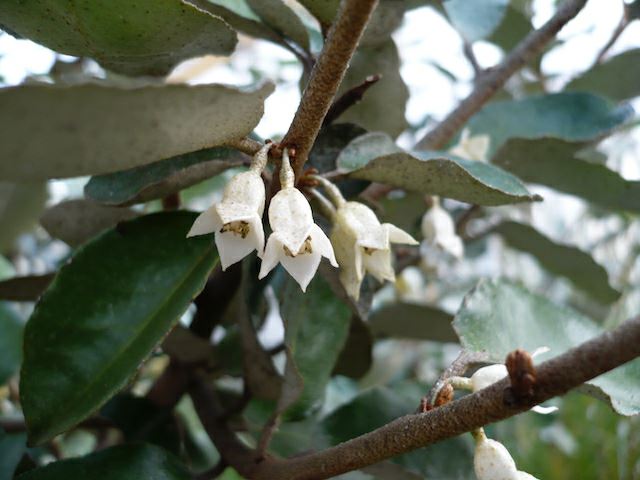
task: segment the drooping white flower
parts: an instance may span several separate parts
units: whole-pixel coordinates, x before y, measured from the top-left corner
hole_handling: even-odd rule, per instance
[[[334,204],[330,204],[319,192],[314,192],[319,200],[324,200],[325,210],[329,210],[333,226],[331,238],[340,267],[340,280],[348,294],[358,301],[362,281],[366,272],[370,273],[381,282],[385,280],[395,281],[395,272],[392,266],[390,244],[395,243],[413,245],[418,243],[412,236],[390,223],[381,224],[374,212],[368,207],[358,202],[346,201],[337,187],[323,177],[314,177],[323,186]]]
[[[506,447],[499,442],[488,438],[482,433],[479,439],[476,440],[476,444],[474,456],[474,470],[478,480],[517,480],[518,476],[518,472],[514,461]]]
[[[310,204],[303,194],[294,187],[294,176],[289,163],[286,148],[283,153],[281,172],[281,182],[282,188],[271,200],[268,213],[270,225],[273,233],[269,237],[262,260],[259,278],[263,278],[280,262],[286,270],[299,284],[304,292],[316,272],[322,257],[326,257],[334,267],[338,266],[331,243],[326,235],[319,226],[314,223]]]
[[[215,232],[215,240],[223,270],[242,259],[256,249],[260,257],[264,247],[264,234],[262,220],[265,202],[265,187],[260,175],[266,164],[269,149],[271,145],[267,144],[255,156],[249,171],[241,173],[233,177],[225,186],[222,200],[208,209],[198,216],[187,235],[189,237]]]
[[[449,152],[462,158],[470,160],[483,161],[487,161],[487,157],[490,145],[490,135],[477,135],[471,136],[469,129],[464,129],[462,133],[458,144],[451,148]]]
[[[433,245],[447,252],[457,258],[461,258],[464,251],[464,245],[461,238],[456,234],[454,221],[448,212],[440,206],[439,199],[434,197],[432,206],[424,215],[421,222],[421,228],[424,240],[427,245]]]
[[[487,438],[482,428],[471,432],[476,442],[474,457],[474,470],[478,480],[538,480],[537,478],[525,472],[517,470],[515,462],[504,445],[497,441]]]

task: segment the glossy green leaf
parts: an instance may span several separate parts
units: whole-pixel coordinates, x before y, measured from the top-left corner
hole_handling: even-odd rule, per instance
[[[640,61],[640,49],[632,49],[611,58],[587,71],[567,85],[566,90],[594,92],[614,100],[624,100],[640,96]]]
[[[538,139],[534,140],[514,138],[507,141],[491,159],[494,164],[511,172],[525,181],[542,185],[583,198],[598,205],[615,210],[640,211],[640,180],[626,180],[617,173],[600,164],[577,158],[576,153],[587,144],[580,142],[570,142],[553,138]]]
[[[476,0],[472,1],[464,0],[446,0],[443,5],[448,17],[455,28],[462,34],[464,38],[470,42],[474,42],[488,37],[500,24],[505,14],[510,0]]]
[[[555,242],[531,226],[512,221],[504,221],[492,230],[497,233],[512,247],[532,255],[537,259],[544,268],[553,273],[568,278],[576,287],[581,289],[591,297],[603,303],[612,303],[620,297],[621,293],[610,286],[607,271],[593,259],[591,255],[575,247]]]
[[[25,86],[0,90],[0,122],[5,126],[0,132],[0,177],[12,180],[36,180],[108,173],[131,168],[201,149],[212,147],[248,135],[262,118],[264,100],[274,89],[268,84],[253,92],[246,92],[219,85],[196,86],[172,85],[126,89],[93,85],[68,87],[40,86]],[[24,141],[25,135],[29,136],[29,142]]]
[[[323,420],[322,424],[329,435],[333,444],[339,443],[374,430],[400,417],[414,412],[423,393],[417,385],[404,392],[401,384],[390,388],[375,388],[364,392],[350,402],[336,410]],[[415,473],[420,474],[427,478],[442,479],[472,478],[472,463],[473,455],[469,440],[464,437],[457,437],[392,459],[393,462]]]
[[[46,210],[40,219],[40,223],[50,236],[61,240],[73,247],[78,246],[102,232],[114,226],[118,223],[136,217],[138,213],[126,208],[118,208],[100,205],[92,201],[83,199],[76,199],[62,202]]]
[[[490,154],[495,153],[509,138],[518,138],[535,139],[549,137],[575,142],[593,141],[610,133],[632,117],[634,111],[628,105],[616,106],[601,97],[583,92],[572,92],[529,97],[521,100],[512,100],[495,102],[486,106],[470,120],[468,126],[472,134],[488,134],[491,138]]]
[[[383,306],[373,311],[369,318],[370,327],[373,333],[378,335],[394,337],[457,343],[458,339],[452,327],[453,316],[437,308],[425,305],[399,302]]]
[[[529,351],[545,346],[551,348],[543,360],[557,355],[602,333],[602,328],[578,312],[567,307],[556,305],[543,297],[532,294],[522,287],[503,280],[482,280],[471,293],[467,295],[454,321],[454,326],[464,348],[473,351],[486,351],[493,362],[503,362],[508,353],[517,348],[523,348]],[[624,415],[633,415],[640,412],[640,359],[637,359],[587,383],[590,393],[606,398],[617,412]]]
[[[16,469],[23,455],[26,451],[26,434],[22,433],[7,433],[0,427],[0,480],[12,480]]]
[[[73,479],[110,480],[191,480],[192,476],[176,458],[156,446],[144,445],[124,445],[112,447],[84,457],[65,460],[52,463],[46,466],[32,470],[19,476],[19,480],[69,480]]]
[[[401,152],[387,135],[377,133],[371,133],[358,138],[350,143],[341,154],[337,163],[346,170],[363,165],[350,173],[349,177],[384,183],[398,188],[451,198],[465,202],[483,205],[498,205],[539,200],[539,198],[529,193],[522,183],[514,176],[496,167],[482,162],[460,159],[441,152]]]
[[[21,397],[31,443],[40,443],[71,427],[91,414],[126,384],[140,364],[175,323],[197,293],[201,291],[209,274],[217,262],[217,256],[210,236],[185,239],[186,233],[197,215],[187,212],[174,212],[149,215],[124,223],[96,238],[79,249],[68,264],[62,267],[52,284],[39,301],[25,331],[25,355],[21,375]]]
[[[129,75],[165,75],[178,63],[185,59],[206,54],[227,55],[233,53],[237,40],[235,32],[221,19],[178,0],[140,0],[133,2],[126,0],[112,0],[108,2],[47,0],[25,2],[20,0],[4,0],[0,6],[0,20],[4,27],[17,34],[64,54],[95,59],[106,68]]]
[[[350,65],[341,84],[338,94],[339,95],[360,84],[368,77],[372,75],[380,74],[382,78],[367,90],[360,102],[350,108],[340,116],[339,121],[354,123],[372,131],[383,131],[396,138],[408,125],[405,116],[405,107],[409,97],[408,88],[399,73],[400,63],[397,47],[391,38],[377,46],[359,48],[351,60]]]
[[[2,385],[18,371],[22,357],[22,350],[23,324],[16,312],[10,306],[3,302],[0,302],[0,385]]]
[[[193,152],[123,171],[92,177],[85,187],[84,192],[86,196],[102,204],[124,206],[161,198],[191,186],[214,176],[229,168],[241,165],[244,156],[235,150],[222,147],[217,147]]]
[[[292,40],[307,51],[309,47],[309,38],[306,27],[296,13],[281,0],[246,0],[251,9],[259,16],[264,23],[283,36]]]
[[[37,219],[44,209],[48,195],[46,184],[42,182],[20,183],[15,183],[0,181],[0,223],[3,227],[0,231],[0,252],[7,252],[12,248],[17,237],[37,224]],[[0,160],[0,163],[12,164],[11,159]]]
[[[334,295],[328,284],[320,275],[316,276],[304,294],[295,282],[288,278],[282,293],[281,313],[285,327],[285,344],[289,352],[288,363],[293,363],[303,382],[303,389],[300,397],[290,409],[289,414],[293,417],[300,416],[317,407],[324,397],[324,390],[339,355],[347,339],[351,318],[351,313],[348,307]]]

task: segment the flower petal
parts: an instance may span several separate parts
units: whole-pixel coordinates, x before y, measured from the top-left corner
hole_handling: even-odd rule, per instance
[[[312,240],[311,242],[313,251],[319,253],[330,261],[331,265],[337,268],[338,266],[332,245],[329,239],[321,228],[317,224],[313,224],[310,233]]]
[[[218,231],[222,227],[222,223],[216,210],[214,205],[200,214],[196,219],[187,235],[187,238],[195,236],[207,234]]]
[[[241,260],[256,248],[256,240],[254,235],[248,235],[244,238],[232,232],[221,232],[217,231],[215,235],[215,241],[218,251],[223,271],[231,265]]]
[[[279,191],[272,199],[269,208],[269,221],[273,232],[277,233],[282,243],[287,246],[291,252],[298,252],[309,235],[311,228],[314,223],[311,208],[308,201],[300,191],[294,188],[287,188]]]
[[[395,273],[391,264],[391,252],[388,250],[376,250],[369,254],[365,252],[362,256],[365,268],[366,271],[372,274],[375,278],[381,282],[387,280],[392,282],[395,281]]]
[[[281,260],[284,255],[283,246],[275,234],[272,234],[268,239],[262,260],[260,271],[258,277],[260,279],[264,278]]]
[[[318,268],[321,258],[321,254],[314,250],[312,253],[302,254],[292,257],[285,255],[280,259],[280,261],[289,274],[295,279],[300,286],[303,292],[305,292],[308,285],[314,276]]]
[[[386,223],[381,226],[387,229],[390,242],[395,243],[411,245],[417,245],[418,243],[412,236],[403,230],[390,223]]]

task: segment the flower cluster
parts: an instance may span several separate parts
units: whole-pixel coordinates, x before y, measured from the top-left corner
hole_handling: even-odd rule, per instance
[[[260,174],[266,166],[270,144],[266,144],[255,156],[249,171],[234,176],[225,187],[222,200],[205,211],[197,218],[187,236],[201,235],[215,232],[215,240],[223,270],[242,259],[255,250],[262,261],[259,278],[264,278],[279,262],[290,273],[304,291],[313,277],[323,256],[329,259],[333,266],[337,266],[332,246],[324,232],[314,223],[310,205],[302,193],[294,187],[294,177],[286,149],[283,155],[280,177],[282,188],[271,200],[268,213],[269,221],[272,232],[266,244],[262,222],[265,203],[265,187]]]
[[[262,260],[259,278],[264,278],[279,262],[305,291],[318,268],[323,256],[335,267],[340,266],[340,279],[349,295],[357,300],[364,275],[368,272],[380,281],[395,281],[395,275],[391,260],[391,243],[397,243],[413,245],[418,244],[409,234],[391,224],[381,224],[372,210],[363,204],[345,200],[336,186],[321,177],[316,177],[328,193],[333,203],[317,192],[312,192],[321,200],[334,224],[330,240],[319,226],[314,223],[311,207],[307,199],[294,185],[294,176],[286,149],[283,153],[280,175],[281,190],[271,199],[268,212],[269,224],[272,232],[266,243],[262,222],[265,204],[265,187],[260,175],[267,164],[269,143],[256,154],[249,170],[232,178],[224,189],[222,200],[205,211],[197,218],[187,236],[201,235],[214,232],[223,270],[255,251]]]

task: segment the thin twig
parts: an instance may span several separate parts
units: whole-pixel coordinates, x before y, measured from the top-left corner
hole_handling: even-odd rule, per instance
[[[301,101],[291,125],[281,144],[284,147],[295,148],[296,152],[295,161],[293,167],[298,179],[312,147],[346,71],[350,61],[373,10],[377,4],[377,0],[343,0],[335,22],[329,33],[324,47],[313,69],[308,83],[303,93]]]
[[[476,79],[484,72],[480,65],[473,50],[472,44],[465,39],[463,42],[463,52],[473,69]]]
[[[566,24],[578,14],[586,4],[587,0],[567,0],[551,19],[540,28],[526,36],[504,59],[501,64],[482,75],[472,93],[464,100],[442,121],[416,144],[416,148],[423,149],[442,149],[466,123],[496,92],[502,88],[511,76],[539,54],[544,48]]]
[[[421,401],[418,411],[423,413],[435,404],[436,397],[441,389],[449,378],[463,375],[471,365],[487,361],[488,355],[476,352],[470,352],[463,350],[447,369],[442,373],[427,395],[425,395]]]
[[[504,394],[509,391],[510,383],[508,378],[496,383],[485,389],[424,413],[406,415],[374,431],[322,451],[284,460],[266,458],[257,463],[251,451],[241,443],[230,430],[221,427],[211,415],[209,409],[211,398],[202,392],[211,392],[211,388],[205,383],[200,383],[192,394],[196,410],[201,416],[205,429],[221,452],[222,457],[247,478],[255,480],[279,479],[298,480],[321,480],[371,465],[395,456],[468,432],[526,411],[534,406],[558,395],[562,395],[592,379],[640,356],[640,317],[637,317],[538,366],[532,395],[521,402],[511,402]]]
[[[361,101],[366,91],[383,77],[379,74],[366,77],[364,81],[350,89],[343,94],[332,104],[323,121],[323,126],[329,125],[342,115],[348,109]]]
[[[604,58],[630,23],[628,18],[626,6],[625,4],[625,9],[622,17],[606,44],[602,48],[599,52],[592,66],[595,66],[603,62]]]

